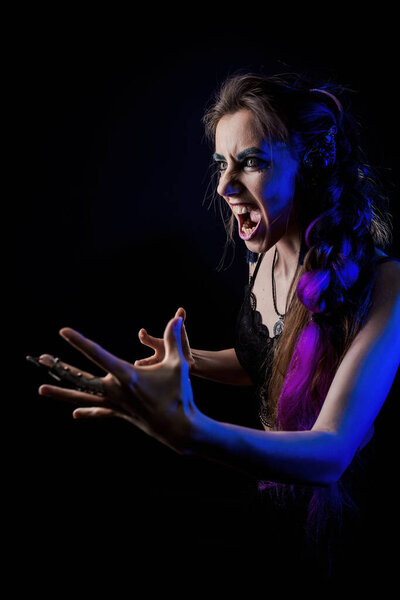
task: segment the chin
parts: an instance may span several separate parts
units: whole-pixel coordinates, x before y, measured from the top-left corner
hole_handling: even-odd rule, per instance
[[[264,249],[265,245],[259,244],[252,242],[245,242],[245,245],[248,250],[254,253],[259,254],[263,253],[267,250]]]
[[[270,238],[267,234],[266,228],[263,228],[263,231],[260,231],[258,236],[257,234],[253,239],[244,241],[246,247],[252,252],[259,254],[267,252],[273,245]]]

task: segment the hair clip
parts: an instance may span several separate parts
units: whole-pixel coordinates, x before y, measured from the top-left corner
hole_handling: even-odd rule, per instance
[[[334,124],[326,134],[316,140],[306,152],[303,158],[303,162],[306,167],[314,169],[315,168],[320,168],[324,169],[333,165],[336,160],[336,138],[337,128]]]

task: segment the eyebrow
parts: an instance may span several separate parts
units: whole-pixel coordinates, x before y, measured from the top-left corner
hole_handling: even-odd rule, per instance
[[[263,152],[262,150],[256,147],[250,147],[240,152],[236,157],[238,161],[242,160],[244,158],[249,155],[254,154],[262,154]],[[216,161],[224,161],[226,160],[224,156],[219,154],[215,153],[212,158]]]
[[[251,154],[260,154],[264,152],[260,149],[255,147],[251,147],[244,150],[237,155],[237,160],[241,160],[247,156]]]

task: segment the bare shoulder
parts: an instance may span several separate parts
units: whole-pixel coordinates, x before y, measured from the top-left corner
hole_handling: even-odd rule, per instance
[[[392,288],[392,292],[399,292],[400,284],[400,262],[397,260],[391,260],[389,259],[377,265],[377,275],[376,288],[381,291],[382,287],[387,289]],[[376,249],[376,256],[379,258],[385,258],[389,256],[377,248]]]
[[[400,262],[393,260],[388,260],[377,265],[377,271],[375,283],[372,295],[372,304],[371,317],[374,318],[395,319],[397,330],[399,326],[400,296]],[[388,256],[382,253],[378,256]]]
[[[363,446],[371,435],[373,423],[391,388],[400,363],[400,264],[392,259],[378,264],[372,297],[372,305],[365,323],[355,337],[344,355],[333,380],[314,428],[341,432],[342,438],[350,451],[349,456],[353,457],[357,448]],[[383,252],[377,252],[378,257],[387,257]]]
[[[376,258],[388,258],[390,259],[386,261],[381,263],[383,265],[389,264],[394,265],[398,265],[400,264],[397,259],[396,261],[393,257],[393,259],[386,254],[386,253],[379,249],[380,248],[375,247],[375,254]]]

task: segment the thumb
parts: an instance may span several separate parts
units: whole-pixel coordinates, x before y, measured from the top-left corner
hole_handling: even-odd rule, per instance
[[[182,317],[175,317],[169,321],[166,327],[164,332],[165,352],[165,358],[168,359],[174,358],[175,359],[183,359],[182,345],[181,340],[181,332],[183,320]]]

